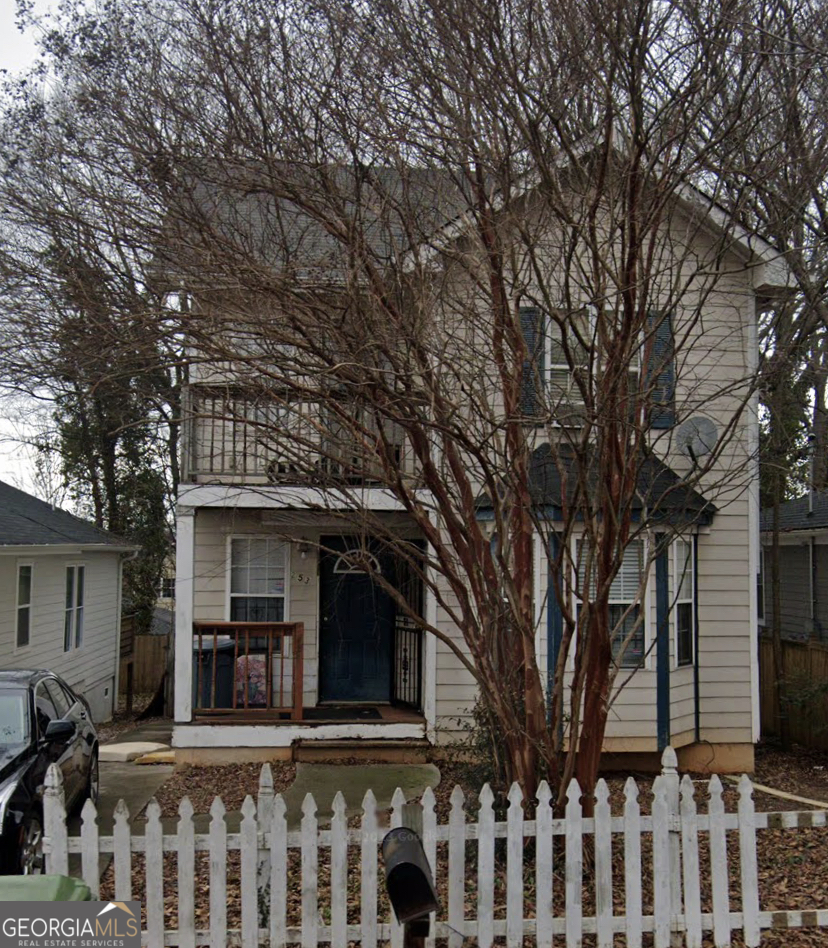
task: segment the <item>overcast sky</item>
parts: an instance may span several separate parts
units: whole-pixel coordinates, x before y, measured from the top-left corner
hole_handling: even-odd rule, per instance
[[[15,25],[16,0],[0,0],[0,68],[15,72],[31,64],[35,56],[36,50],[35,38],[31,33],[21,34]],[[35,9],[39,12],[45,12],[50,6],[47,0],[36,0]]]
[[[31,430],[26,421],[28,414],[27,408],[19,403],[13,404],[5,401],[0,404],[0,479],[27,490],[33,490],[31,453],[29,449],[21,445],[19,439],[30,435]],[[15,24],[16,0],[0,0],[0,68],[15,73],[29,66],[36,57],[36,43],[33,35],[20,33]],[[35,7],[38,13],[46,12],[50,5],[49,0],[36,0]]]

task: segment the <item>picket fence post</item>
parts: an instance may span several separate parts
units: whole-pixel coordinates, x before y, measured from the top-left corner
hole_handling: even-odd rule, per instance
[[[266,762],[261,768],[256,801],[256,811],[258,834],[265,834],[270,832],[275,795],[272,771],[270,764]],[[269,927],[269,915],[270,853],[268,847],[264,846],[257,853],[257,888],[258,918],[259,926],[265,929]]]
[[[676,924],[682,912],[681,845],[680,800],[680,780],[677,769],[678,763],[676,752],[670,745],[663,750],[661,759],[662,769],[661,774],[665,785],[668,817],[670,892],[671,948],[681,948],[683,937]]]
[[[43,812],[44,820],[44,832],[49,841],[49,845],[45,853],[45,871],[50,874],[68,875],[68,840],[63,782],[62,774],[57,764],[52,764],[48,767],[45,779]]]

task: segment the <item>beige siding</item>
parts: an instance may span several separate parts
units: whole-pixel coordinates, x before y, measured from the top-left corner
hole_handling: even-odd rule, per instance
[[[50,554],[27,557],[0,556],[0,668],[46,668],[60,675],[89,701],[95,721],[108,720],[112,714],[115,689],[119,595],[119,554],[92,553],[76,556]],[[85,565],[85,585],[83,639],[81,647],[64,652],[64,636],[66,569],[68,565]],[[31,626],[29,646],[16,649],[16,588],[18,563],[31,563],[33,567]]]

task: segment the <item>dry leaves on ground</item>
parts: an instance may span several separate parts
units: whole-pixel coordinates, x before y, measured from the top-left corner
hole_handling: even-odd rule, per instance
[[[763,830],[758,833],[760,900],[763,910],[828,908],[828,827],[796,830]],[[184,791],[192,798],[198,812],[205,812],[215,793],[220,792],[229,809],[239,806],[246,792],[255,796],[260,764],[217,768],[190,768],[174,776],[161,792],[165,814],[173,814]],[[785,754],[764,747],[758,754],[756,781],[809,797],[828,784],[820,758],[807,754]],[[828,945],[828,931],[806,929],[763,933],[762,948],[811,948]],[[438,820],[446,823],[453,785],[463,781],[464,768],[444,759],[440,763],[443,780],[435,791]],[[196,927],[209,927],[209,862],[206,854],[196,857]],[[289,857],[289,925],[298,926],[301,921],[301,876],[299,852],[293,850]],[[174,853],[165,856],[165,911],[167,927],[174,929],[177,923],[177,873]],[[360,914],[359,847],[349,847],[348,904],[349,923],[358,923]],[[228,926],[239,926],[239,860],[237,852],[228,855]],[[466,848],[465,912],[468,917],[476,915],[476,842],[469,841]],[[321,925],[330,922],[330,879],[327,849],[320,850],[319,883],[319,914]],[[736,833],[728,834],[731,911],[740,910],[738,842]],[[524,916],[535,916],[535,885],[531,842],[524,868]],[[505,858],[498,847],[495,886],[495,918],[505,918]],[[652,883],[649,840],[642,839],[644,911],[651,911]],[[614,856],[615,910],[622,914],[624,904],[622,848],[616,844]],[[705,839],[700,840],[703,910],[711,911],[709,856]],[[756,792],[756,809],[767,811],[807,809],[800,804]],[[439,844],[436,882],[443,906],[447,902],[447,846]],[[625,775],[608,777],[613,813],[621,813]],[[144,902],[143,857],[133,856],[133,895]],[[652,776],[636,774],[643,813],[650,809]],[[277,793],[292,781],[292,765],[273,765]],[[466,818],[475,819],[479,788],[466,785]],[[556,874],[554,893],[555,912],[563,914],[564,879]],[[584,891],[584,912],[589,913],[593,908],[587,858]],[[725,785],[725,807],[732,813],[738,800],[735,786]],[[696,795],[701,813],[706,809],[706,780],[698,781]],[[389,906],[381,891],[378,915],[382,921],[389,919]],[[103,882],[103,897],[112,895],[112,869]],[[743,941],[734,933],[733,948],[741,948]]]

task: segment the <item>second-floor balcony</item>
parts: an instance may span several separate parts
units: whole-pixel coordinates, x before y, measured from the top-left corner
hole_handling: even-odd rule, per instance
[[[194,385],[188,390],[184,405],[185,435],[183,454],[184,480],[194,483],[237,483],[332,486],[384,484],[394,470],[414,479],[416,469],[410,446],[398,426],[375,418],[365,409],[327,404],[270,399],[224,388]]]

